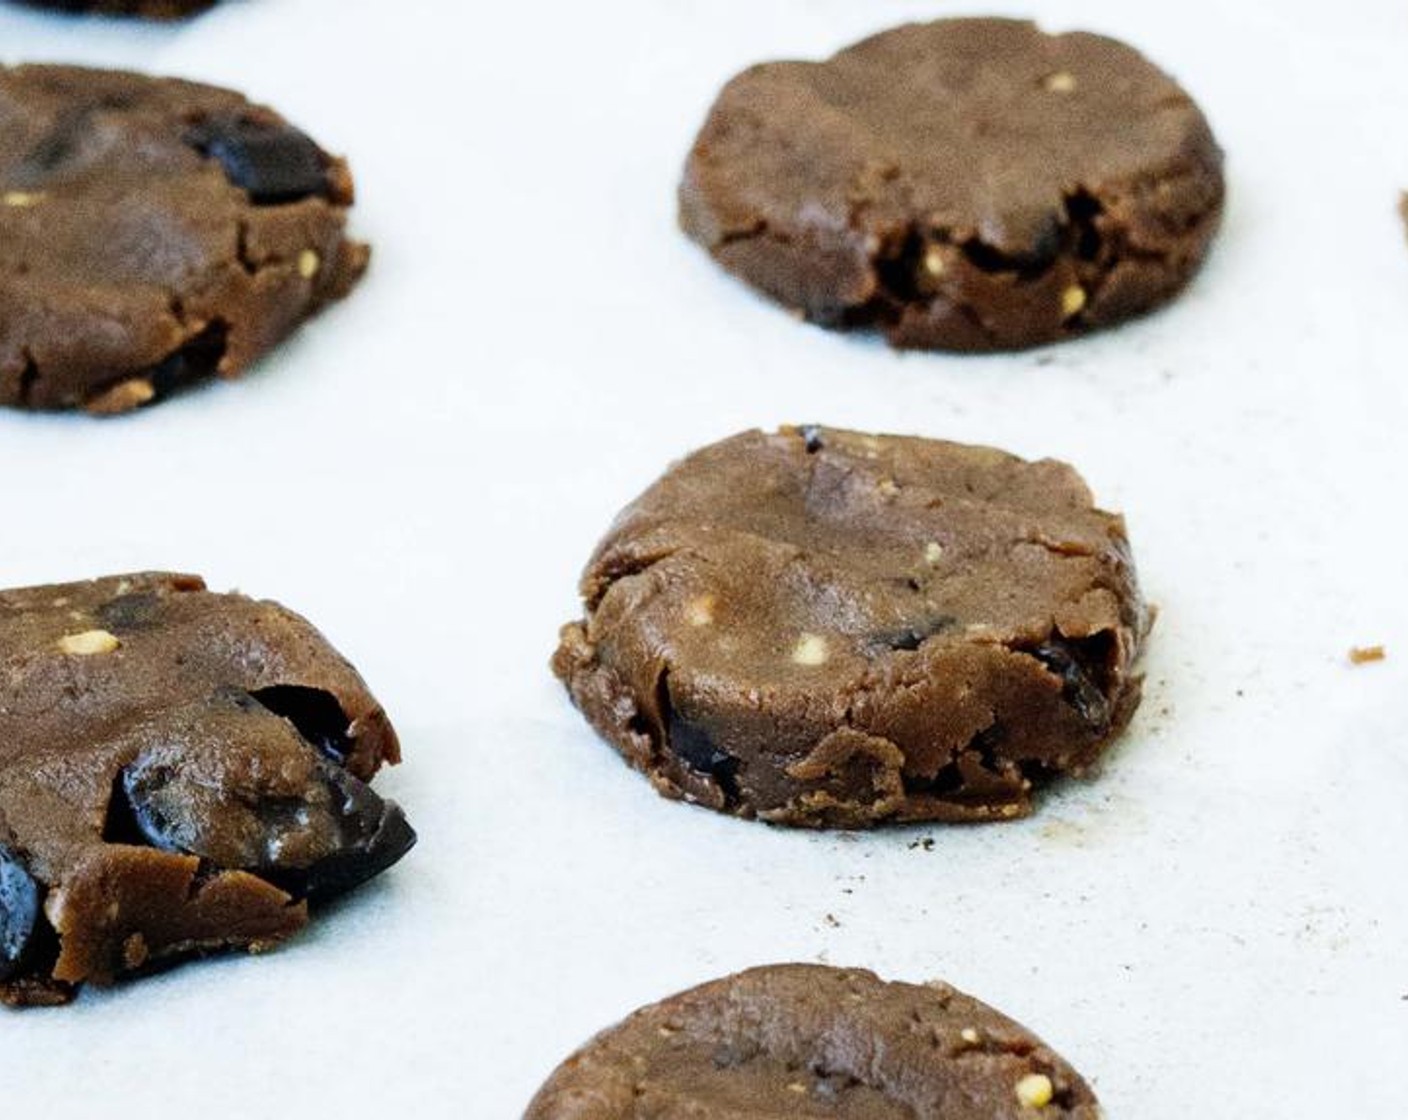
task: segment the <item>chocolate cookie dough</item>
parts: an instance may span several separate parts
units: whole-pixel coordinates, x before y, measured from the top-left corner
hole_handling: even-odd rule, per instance
[[[416,840],[400,809],[365,785],[381,764],[400,760],[395,731],[362,680],[309,623],[277,604],[208,591],[198,577],[141,573],[83,583],[0,592],[0,1001],[17,1005],[66,1002],[83,982],[102,984],[188,955],[239,947],[262,951],[303,927],[310,905],[337,896],[394,864]]]
[[[664,794],[734,814],[788,825],[856,827],[891,821],[1003,819],[1029,812],[1033,788],[1060,773],[1082,773],[1131,719],[1142,683],[1131,670],[1148,625],[1121,518],[1094,508],[1089,492],[1072,468],[1054,461],[1026,462],[994,449],[811,427],[739,434],[685,458],[619,516],[581,578],[587,618],[564,627],[552,665],[591,724]]]
[[[838,1120],[1003,1120],[1038,1116],[1096,1120],[1100,1114],[1093,1092],[1066,1062],[1020,1025],[950,986],[883,983],[871,972],[810,965],[761,967],[699,987],[642,1010],[596,1037],[559,1068],[529,1106],[523,1120],[654,1120],[668,1118],[779,1120],[805,1117]]]
[[[183,81],[63,66],[21,66],[0,73],[0,404],[37,409],[83,408],[95,413],[121,412],[162,399],[174,390],[213,375],[234,377],[321,307],[348,292],[367,266],[368,249],[344,236],[353,187],[348,167],[272,111],[229,91]]]
[[[848,48],[824,63],[780,62],[757,65],[734,78],[719,96],[689,156],[680,193],[681,226],[729,271],[815,322],[834,327],[878,327],[897,347],[976,351],[1020,348],[1066,338],[1146,312],[1174,296],[1200,266],[1220,221],[1224,191],[1221,153],[1200,110],[1176,83],[1132,49],[1108,38],[1082,33],[1047,35],[1030,23],[999,19],[956,19],[896,28]]]
[[[137,16],[150,19],[167,20],[178,19],[205,11],[214,6],[217,0],[20,0],[24,5],[74,13],[94,13]]]

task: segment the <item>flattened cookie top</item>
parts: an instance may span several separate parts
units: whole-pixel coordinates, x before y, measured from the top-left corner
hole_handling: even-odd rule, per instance
[[[55,66],[0,68],[0,348],[0,404],[42,409],[83,408],[95,413],[122,412],[160,399],[176,389],[216,374],[233,377],[329,301],[345,295],[366,268],[368,249],[344,236],[353,187],[348,167],[274,112],[225,89],[129,73]]]
[[[998,19],[957,19],[899,27],[850,47],[825,62],[773,62],[753,67],[730,81],[715,104],[688,159],[680,195],[682,226],[728,270],[823,325],[879,327],[896,346],[961,350],[1011,349],[1057,340],[1139,314],[1171,299],[1199,266],[1219,223],[1224,190],[1221,153],[1200,110],[1175,82],[1126,45],[1090,33],[1047,35],[1030,23]]]
[[[234,946],[264,947],[287,937],[306,922],[306,904],[337,895],[393,864],[415,841],[403,814],[365,785],[381,764],[399,760],[398,743],[389,721],[358,675],[308,622],[276,604],[209,592],[196,576],[137,574],[82,583],[0,592],[0,1002],[63,1002],[82,981],[104,983],[163,959]]]
[[[1054,774],[1084,770],[1127,723],[1138,701],[1140,683],[1132,668],[1147,626],[1122,520],[1098,509],[1073,469],[1056,461],[1028,462],[990,448],[809,427],[744,433],[695,453],[678,464],[619,516],[582,576],[587,618],[564,628],[553,666],[591,723],[665,794],[778,823],[851,827],[887,821],[1001,819],[1029,811],[1032,786]]]
[[[1042,1116],[1096,1120],[1100,1113],[1091,1089],[1065,1061],[1013,1020],[948,986],[883,983],[871,972],[810,965],[762,967],[704,985],[641,1010],[598,1036],[560,1066],[529,1106],[523,1120],[716,1120],[822,1117],[838,1120],[1001,1120]]]

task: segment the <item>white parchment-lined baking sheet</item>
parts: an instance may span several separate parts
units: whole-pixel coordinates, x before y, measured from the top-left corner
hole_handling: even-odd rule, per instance
[[[1408,1030],[1407,630],[1402,445],[1408,406],[1408,252],[1393,206],[1408,177],[1408,9],[1387,0],[1272,5],[1043,0],[1042,22],[1126,37],[1176,74],[1204,104],[1228,152],[1232,200],[1222,241],[1203,277],[1174,309],[1114,333],[1038,353],[975,359],[908,355],[801,326],[722,276],[673,229],[673,190],[682,155],[718,84],[763,57],[817,56],[887,24],[974,10],[905,0],[614,0],[610,4],[236,0],[189,26],[153,29],[0,10],[0,55],[132,66],[232,84],[276,105],[353,161],[361,193],[356,225],[377,247],[368,283],[247,378],[118,422],[0,414],[4,586],[146,567],[177,567],[287,603],[312,617],[361,668],[401,728],[408,763],[380,780],[422,831],[414,856],[280,953],[191,967],[54,1012],[0,1015],[0,1075],[7,1113],[50,1117],[435,1116],[514,1120],[541,1079],[574,1045],[640,1003],[751,963],[796,959],[867,965],[898,979],[946,978],[1032,1025],[1091,1077],[1114,1118],[1400,1116]],[[575,575],[612,514],[681,452],[741,428],[796,420],[943,436],[1074,461],[1107,505],[1127,513],[1145,586],[1162,611],[1147,663],[1147,699],[1131,733],[1098,779],[1058,790],[1033,820],[1009,826],[834,836],[770,831],[661,801],[588,732],[545,669],[557,626],[575,612]],[[1350,646],[1386,643],[1387,663],[1350,668]]]

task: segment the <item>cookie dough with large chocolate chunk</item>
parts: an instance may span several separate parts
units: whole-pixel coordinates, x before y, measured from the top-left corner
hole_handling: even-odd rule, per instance
[[[652,1120],[677,1117],[764,1120],[1002,1120],[1034,1117],[1097,1120],[1100,1114],[1093,1092],[1069,1064],[1019,1024],[948,985],[884,983],[871,972],[810,965],[760,967],[701,986],[641,1010],[595,1038],[562,1065],[530,1104],[523,1120]]]
[[[744,433],[695,453],[677,465],[619,516],[581,578],[587,618],[563,628],[553,667],[593,726],[663,793],[738,815],[789,825],[856,827],[891,821],[1004,819],[1028,813],[1034,787],[1059,774],[1084,772],[1128,722],[1140,698],[1140,678],[1131,671],[1148,625],[1121,517],[1098,510],[1076,471],[1057,461],[1028,462],[996,450],[937,441],[810,428]]]
[[[159,400],[179,388],[215,375],[232,378],[330,301],[347,294],[367,266],[368,248],[345,237],[354,188],[348,167],[274,112],[225,89],[129,73],[45,65],[0,70],[0,404],[37,409],[83,408],[95,413],[118,413]]]
[[[401,811],[366,785],[380,765],[399,761],[398,740],[384,712],[358,675],[308,622],[275,603],[209,592],[198,577],[140,573],[81,583],[0,592],[0,1001],[17,1005],[66,1002],[84,981],[100,984],[188,955],[231,948],[265,949],[296,933],[307,921],[309,905],[337,896],[393,865],[416,840]]]
[[[728,270],[812,320],[830,326],[878,327],[895,346],[969,351],[1020,348],[1070,337],[1147,311],[1174,297],[1198,268],[1219,225],[1224,193],[1221,153],[1201,111],[1173,80],[1121,42],[1087,33],[1047,35],[1030,23],[999,19],[956,19],[900,27],[856,44],[824,62],[774,62],[749,68],[724,87],[689,156],[680,194],[682,226]]]
[[[93,13],[117,15],[129,15],[158,20],[174,20],[205,11],[214,6],[217,0],[19,0],[28,6],[46,8],[73,13]]]

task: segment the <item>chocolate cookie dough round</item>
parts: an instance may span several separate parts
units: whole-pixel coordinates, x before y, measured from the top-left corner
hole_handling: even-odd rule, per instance
[[[83,982],[102,983],[186,956],[228,948],[266,949],[302,928],[311,905],[341,894],[394,864],[416,840],[401,811],[366,785],[382,764],[399,761],[398,738],[361,678],[308,622],[276,604],[209,592],[195,576],[136,574],[83,583],[0,591],[0,1004],[65,1003]]]
[[[172,20],[182,18],[205,11],[214,6],[217,0],[20,0],[24,5],[72,13],[93,13],[117,15],[128,15],[157,20]]]
[[[1224,191],[1221,154],[1202,112],[1173,80],[1121,42],[1086,33],[1047,35],[1031,23],[1000,19],[956,19],[898,27],[852,46],[825,62],[774,62],[751,67],[724,87],[689,156],[680,193],[681,224],[726,269],[815,322],[831,326],[880,328],[895,346],[967,351],[1013,349],[1059,340],[1148,311],[1175,296],[1201,264],[1220,221]]]
[[[670,1118],[776,1120],[803,1118],[842,1120],[999,1120],[1040,1117],[1097,1120],[1100,1114],[1093,1091],[1066,1062],[1016,1022],[945,984],[883,983],[871,972],[812,965],[781,965],[754,969],[696,988],[641,1010],[598,1036],[561,1065],[531,1103],[523,1120],[664,1120]]]
[[[237,93],[178,80],[62,66],[24,66],[0,70],[0,358],[0,404],[39,409],[83,408],[95,413],[117,413],[159,400],[177,388],[214,375],[235,376],[325,304],[347,293],[367,266],[368,249],[344,235],[354,189],[348,167],[270,109],[251,104]]]
[[[1004,819],[1028,813],[1034,787],[1059,774],[1083,772],[1130,720],[1141,691],[1133,666],[1148,625],[1121,517],[1098,510],[1076,471],[1057,461],[1028,462],[989,448],[810,427],[740,434],[687,457],[620,514],[582,576],[586,618],[563,628],[553,667],[590,723],[665,795],[776,824],[849,827],[895,821]]]

